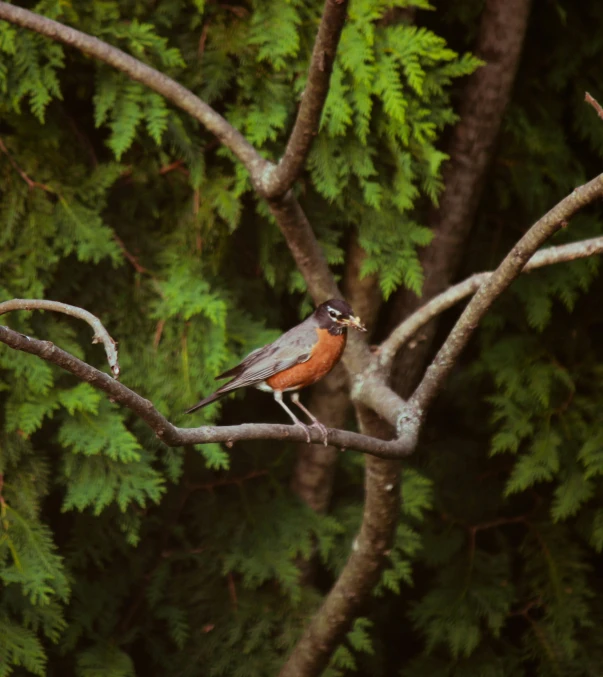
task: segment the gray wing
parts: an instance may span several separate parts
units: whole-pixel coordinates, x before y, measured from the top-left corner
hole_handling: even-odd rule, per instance
[[[223,393],[240,388],[255,385],[278,373],[308,360],[317,341],[317,336],[314,322],[311,316],[305,321],[284,334],[274,342],[252,352],[240,364],[217,377],[218,379],[233,377],[231,381],[223,385],[217,392]]]

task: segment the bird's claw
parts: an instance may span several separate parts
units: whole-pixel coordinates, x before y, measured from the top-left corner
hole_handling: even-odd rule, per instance
[[[325,447],[328,446],[328,429],[323,424],[316,420],[312,423],[312,427],[316,426],[319,430],[321,432],[323,439],[323,443]]]
[[[300,421],[297,421],[295,424],[303,429],[305,433],[307,443],[311,445],[311,438],[310,434],[309,427]]]

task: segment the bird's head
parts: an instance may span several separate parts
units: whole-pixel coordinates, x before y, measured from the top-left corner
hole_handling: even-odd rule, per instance
[[[321,327],[331,330],[340,331],[349,327],[357,329],[358,331],[365,332],[366,328],[358,316],[356,316],[348,303],[339,299],[331,299],[317,306],[315,313]]]

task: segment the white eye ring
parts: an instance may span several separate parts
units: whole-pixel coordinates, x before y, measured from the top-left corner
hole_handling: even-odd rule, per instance
[[[340,315],[341,314],[337,311],[333,309],[329,309],[329,315],[334,319],[338,318]]]

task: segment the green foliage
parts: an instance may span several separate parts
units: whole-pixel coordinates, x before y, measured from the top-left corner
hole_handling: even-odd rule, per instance
[[[411,218],[411,211],[421,192],[436,204],[441,187],[439,177],[440,165],[447,157],[433,145],[443,128],[455,119],[449,104],[447,87],[453,78],[472,73],[480,62],[471,56],[459,58],[441,39],[428,30],[408,25],[376,21],[390,4],[358,0],[350,7],[350,19],[343,31],[341,45],[321,123],[322,134],[312,148],[309,159],[311,176],[318,192],[332,202],[331,210],[345,206],[347,220],[357,225],[361,244],[368,255],[363,266],[363,275],[377,273],[385,298],[402,284],[419,295],[422,283],[422,272],[417,256],[417,248],[427,246],[431,240],[431,233]],[[363,200],[348,200],[349,191],[362,194]]]
[[[345,643],[340,645],[334,653],[330,662],[330,666],[324,674],[329,677],[346,674],[346,671],[356,671],[358,666],[354,656],[354,652],[372,655],[375,653],[369,632],[372,628],[373,624],[368,618],[360,617],[354,620],[352,629],[347,634]]]
[[[321,518],[308,508],[301,511],[299,505],[288,500],[262,501],[259,506],[250,506],[246,521],[262,525],[260,532],[248,529],[244,519],[234,530],[228,554],[224,557],[223,568],[225,573],[239,573],[244,587],[252,589],[258,588],[268,581],[272,580],[279,584],[282,591],[295,603],[300,602],[302,593],[296,561],[301,557],[307,559],[311,557],[315,538],[320,556],[325,559],[333,545],[334,537],[343,530],[335,519]]]
[[[7,616],[1,615],[0,620],[0,630],[2,634],[2,643],[0,647],[0,676],[7,677],[12,673],[14,667],[22,666],[32,674],[43,676],[46,660],[43,648],[35,633],[23,627]]]
[[[421,468],[433,482],[436,507],[421,530],[422,546],[415,570],[423,563],[431,574],[412,603],[399,603],[397,611],[406,611],[424,648],[400,666],[403,677],[479,675],[588,675],[599,670],[602,659],[597,629],[601,621],[600,589],[601,513],[601,358],[599,321],[592,318],[601,291],[596,259],[555,266],[521,277],[488,315],[476,341],[460,365],[434,419],[433,435],[426,443]],[[599,171],[603,128],[592,110],[582,104],[584,91],[602,86],[601,76],[589,66],[603,48],[600,36],[587,29],[602,19],[601,9],[580,2],[561,18],[559,6],[539,7],[532,17],[522,63],[462,274],[494,267],[526,228],[577,185]],[[466,2],[439,15],[451,23],[445,31],[460,36],[475,31],[480,2]],[[599,208],[573,219],[551,245],[601,234]],[[575,51],[568,44],[580,34],[583,38]],[[453,42],[456,49],[464,47],[460,37]]]
[[[76,674],[80,677],[100,677],[108,674],[115,675],[115,677],[133,677],[135,674],[134,667],[131,658],[125,653],[114,646],[108,645],[99,645],[82,652],[78,657],[76,669]]]
[[[397,528],[395,540],[389,554],[390,565],[383,573],[381,581],[375,592],[378,595],[383,595],[387,589],[397,595],[401,594],[403,585],[412,586],[412,560],[416,558],[422,547],[422,542],[418,527],[426,512],[433,507],[432,484],[430,480],[412,468],[408,468],[402,473],[401,494],[401,519]]]
[[[320,516],[290,499],[280,488],[291,463],[270,466],[266,477],[221,485],[226,470],[236,477],[265,466],[274,453],[243,444],[235,456],[219,445],[168,451],[129,413],[41,360],[2,348],[0,356],[3,433],[0,456],[0,495],[2,499],[0,620],[4,628],[0,671],[24,666],[32,674],[53,674],[56,660],[81,677],[134,675],[137,654],[165,670],[194,675],[206,664],[214,675],[275,674],[321,596],[300,583],[297,562],[316,553],[327,568],[340,569],[357,525],[359,503],[349,504],[348,516]],[[99,316],[118,341],[124,383],[151,399],[162,412],[184,425],[208,424],[229,407],[226,400],[185,419],[180,412],[215,386],[214,377],[259,345],[271,341],[292,318],[281,314],[278,299],[294,293],[301,312],[309,311],[304,284],[265,205],[254,198],[248,177],[232,156],[182,112],[120,73],[32,33],[1,23],[0,28],[0,116],[4,127],[0,157],[0,297],[58,298],[86,308]],[[454,118],[450,104],[450,83],[478,66],[472,57],[459,57],[433,32],[382,19],[400,3],[353,1],[321,126],[307,165],[302,199],[332,266],[344,263],[347,234],[356,229],[368,255],[363,274],[378,273],[386,297],[403,284],[417,292],[423,279],[416,253],[432,236],[411,213],[422,195],[436,201],[443,155],[435,146],[439,134]],[[268,157],[280,157],[304,85],[321,2],[253,3],[248,8],[179,0],[88,3],[42,0],[35,10],[105,40],[170,75],[216,107]],[[411,560],[419,550],[418,521],[430,502],[429,486],[410,474],[404,486],[409,502],[381,588],[398,591],[411,581]],[[6,320],[20,332],[43,337],[102,368],[102,351],[89,345],[89,330],[70,318],[20,311]],[[333,664],[336,671],[372,646],[370,622],[358,620]],[[238,420],[254,420],[263,415],[251,405]],[[215,498],[224,491],[229,498],[225,509]]]
[[[228,675],[276,674],[353,547],[362,513],[362,459],[342,455],[330,515],[318,515],[290,497],[289,485],[293,455],[289,446],[245,444],[167,450],[142,423],[93,389],[40,360],[2,347],[0,354],[0,675]],[[596,575],[603,543],[601,410],[603,375],[596,311],[601,293],[594,259],[526,275],[498,304],[440,404],[420,455],[405,462],[401,488],[402,513],[375,598],[335,652],[327,673],[418,676],[593,675],[603,663],[599,640],[601,587]],[[55,298],[79,305],[98,315],[119,343],[123,380],[181,426],[278,418],[281,414],[264,395],[237,394],[186,418],[181,412],[215,387],[214,377],[310,309],[303,281],[265,204],[256,199],[245,171],[203,128],[136,82],[55,43],[0,22],[0,298]],[[420,294],[423,276],[416,252],[432,240],[423,218],[441,191],[442,133],[456,120],[451,101],[455,83],[480,65],[470,54],[482,4],[471,0],[419,16],[412,26],[404,10],[432,8],[423,0],[352,0],[317,138],[296,189],[330,263],[339,273],[352,232],[366,253],[361,275],[377,275],[385,299],[403,287]],[[36,10],[115,45],[183,83],[231,121],[268,159],[279,160],[305,85],[321,2],[223,4],[192,0],[40,1]],[[557,4],[534,7],[538,36],[530,36],[475,235],[466,257],[467,272],[492,267],[524,227],[600,166],[603,131],[595,114],[578,103],[585,89],[600,90],[601,8],[582,1],[560,24]],[[90,330],[72,318],[20,311],[2,319],[16,331],[44,338],[105,370],[101,349],[90,345]],[[600,233],[598,213],[573,220],[558,242]],[[299,560],[317,555],[320,590],[299,581]]]
[[[95,123],[98,128],[107,122],[111,133],[106,143],[119,161],[125,151],[131,147],[139,127],[143,122],[150,137],[159,145],[167,126],[168,111],[164,100],[156,93],[148,93],[142,85],[128,79],[123,75],[112,72],[100,80],[97,92],[94,98],[95,110]]]

